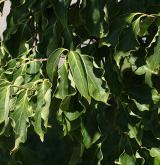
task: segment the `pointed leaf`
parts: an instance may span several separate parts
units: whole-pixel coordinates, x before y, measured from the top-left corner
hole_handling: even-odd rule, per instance
[[[52,82],[53,80],[56,75],[57,71],[60,58],[64,51],[65,53],[66,49],[61,48],[56,50],[49,56],[48,62],[46,67],[48,76],[49,77]]]
[[[80,56],[77,52],[70,51],[68,57],[69,64],[73,78],[73,79],[75,83],[76,87],[82,96],[86,98],[90,103],[91,97],[89,95],[87,80],[87,78],[84,66]]]
[[[89,134],[83,123],[81,123],[81,133],[83,137],[83,142],[85,146],[87,149],[91,147],[92,143],[92,139]]]
[[[128,134],[130,138],[135,138],[135,139],[140,146],[142,145],[141,138],[140,133],[141,135],[140,123],[136,124],[135,126],[133,126],[129,124],[128,123],[128,127],[129,131]]]
[[[10,86],[9,82],[3,82],[5,83],[1,83],[0,86],[0,92],[1,90],[0,95],[0,124],[4,122],[4,130],[7,125],[9,120],[8,113],[9,115],[10,105]],[[3,130],[2,131],[3,133]]]
[[[34,128],[36,132],[40,137],[41,141],[43,141],[44,137],[44,130],[42,128],[42,123],[44,123],[45,130],[48,126],[48,120],[49,110],[51,99],[51,85],[48,80],[44,80],[39,86],[38,84],[37,97],[37,106],[34,118],[35,122],[33,123],[34,127]],[[41,121],[43,120],[44,122]]]
[[[141,104],[134,99],[132,99],[134,102],[137,108],[141,111],[149,111],[149,104]]]
[[[27,129],[28,125],[27,125],[29,118],[32,114],[32,109],[30,105],[28,95],[28,91],[25,91],[21,93],[16,103],[14,111],[11,115],[12,121],[12,126],[13,126],[16,138],[15,143],[14,149],[11,151],[17,150],[20,144],[20,143],[24,143],[26,141],[27,137]]]
[[[65,62],[63,66],[62,65],[58,72],[59,76],[59,80],[55,94],[55,98],[56,97],[63,100],[63,98],[64,100],[66,96],[73,95],[77,92],[75,90],[71,85],[71,83],[68,77],[69,77],[69,73],[68,73],[69,71],[67,67],[67,63]]]
[[[109,95],[109,92],[105,90],[106,89],[102,87],[102,79],[97,77],[96,76],[93,71],[93,58],[88,56],[82,55],[81,56],[81,57],[85,67],[87,75],[88,85],[89,93],[95,100],[104,102],[105,103],[106,103]]]

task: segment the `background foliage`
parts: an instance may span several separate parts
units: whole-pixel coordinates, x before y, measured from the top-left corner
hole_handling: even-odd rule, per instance
[[[18,0],[20,1],[12,0],[11,11],[7,19],[7,28],[3,34],[3,40],[1,40],[0,55],[0,164],[16,165],[20,164],[29,165],[67,164],[72,165],[80,164],[85,165],[105,164],[138,165],[160,165],[160,114],[160,49],[160,0],[79,0],[71,4],[71,0]],[[0,10],[3,9],[4,1],[0,1]]]

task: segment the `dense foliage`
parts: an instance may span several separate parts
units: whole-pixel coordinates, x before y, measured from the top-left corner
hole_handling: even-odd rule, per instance
[[[11,0],[11,10],[7,20],[7,28],[3,34],[0,47],[0,164],[16,165],[20,164],[29,165],[67,164],[72,165],[104,165],[120,164],[123,165],[160,165],[160,45],[160,0],[78,0],[74,3],[70,0]],[[2,12],[5,1],[0,1],[0,9]]]

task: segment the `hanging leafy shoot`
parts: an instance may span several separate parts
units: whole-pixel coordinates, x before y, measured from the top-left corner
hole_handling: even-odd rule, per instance
[[[26,0],[17,1],[5,0],[0,0],[0,10],[2,17],[0,17],[0,25],[7,21],[7,27],[4,31],[0,30],[0,72],[0,164],[4,165],[17,164],[45,165],[52,164],[76,165],[80,164],[87,165],[110,165],[114,164],[129,165],[160,165],[160,91],[160,0],[89,0]],[[5,19],[6,11],[6,6],[10,6],[9,15]]]

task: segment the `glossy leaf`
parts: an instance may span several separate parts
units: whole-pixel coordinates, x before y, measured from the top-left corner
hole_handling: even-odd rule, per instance
[[[108,164],[137,165],[152,164],[159,165],[160,159],[159,153],[160,127],[159,117],[160,111],[160,60],[159,47],[160,39],[159,35],[160,23],[160,4],[159,0],[86,0],[47,0],[43,1],[33,0],[22,0],[18,1],[0,0],[0,11],[1,15],[0,20],[1,27],[0,31],[1,35],[0,44],[0,136],[0,164],[4,165],[15,164],[36,164],[40,165],[57,164],[83,165]],[[7,13],[6,6],[10,7]],[[8,154],[12,149],[12,155]],[[6,19],[4,15],[8,15]]]
[[[60,59],[60,58],[64,51],[67,51],[65,49],[61,48],[62,49],[58,49],[52,53],[49,57],[48,62],[46,67],[47,69],[48,78],[49,77],[52,82],[54,78],[55,77],[57,72],[58,66]]]
[[[15,144],[15,145],[12,151],[17,150],[19,147],[20,143],[24,143],[26,141],[27,137],[27,131],[29,119],[30,116],[31,118],[32,112],[32,108],[29,102],[28,93],[28,91],[25,91],[21,93],[17,101],[16,102],[15,108],[11,115],[12,120],[12,124],[15,134],[15,139],[16,137]]]
[[[88,87],[90,96],[92,96],[95,100],[105,102],[103,103],[107,103],[107,101],[109,94],[109,90],[104,88],[103,86],[102,88],[102,83],[103,83],[102,79],[97,77],[96,76],[94,73],[93,59],[91,57],[83,55],[81,55],[81,58],[83,62],[84,66],[86,70],[87,75]]]
[[[88,86],[87,82],[87,78],[84,66],[83,67],[83,62],[80,56],[77,52],[70,51],[68,55],[68,58],[69,64],[73,78],[73,80],[75,83],[76,87],[82,96],[86,98],[88,101],[89,103],[91,100],[91,98],[89,94]]]

